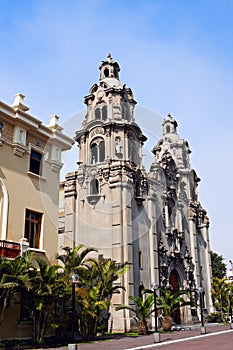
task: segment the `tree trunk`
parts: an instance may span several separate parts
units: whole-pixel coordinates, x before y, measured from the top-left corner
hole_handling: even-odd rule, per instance
[[[171,317],[169,316],[165,316],[167,317],[163,317],[162,323],[162,327],[164,331],[170,331],[171,329]]]
[[[144,335],[148,334],[148,330],[147,323],[146,321],[140,320],[139,323],[138,334],[140,335]]]

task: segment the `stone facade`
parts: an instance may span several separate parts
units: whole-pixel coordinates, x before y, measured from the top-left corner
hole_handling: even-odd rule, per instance
[[[87,247],[96,247],[99,253],[119,262],[127,261],[130,265],[129,271],[119,281],[126,287],[126,292],[116,295],[113,300],[114,306],[122,303],[127,304],[129,295],[139,296],[139,286],[143,284],[144,288],[151,288],[152,282],[158,282],[162,287],[176,290],[180,288],[189,290],[193,300],[197,300],[197,287],[203,287],[205,291],[205,307],[209,313],[213,309],[210,295],[211,281],[211,268],[209,238],[208,234],[209,222],[206,212],[198,200],[197,187],[200,180],[190,165],[190,151],[188,143],[177,134],[177,122],[169,114],[163,125],[163,137],[153,149],[154,159],[148,174],[142,164],[142,147],[146,139],[134,118],[134,109],[136,102],[131,89],[119,80],[119,66],[109,54],[107,60],[101,63],[99,83],[93,85],[85,99],[87,110],[81,129],[74,134],[79,150],[78,170],[67,174],[64,185],[65,207],[65,240],[72,247],[80,243]],[[113,306],[111,315],[113,330],[128,330],[134,325],[127,310],[115,312]],[[184,321],[190,321],[196,317],[195,311],[185,307],[177,317]]]

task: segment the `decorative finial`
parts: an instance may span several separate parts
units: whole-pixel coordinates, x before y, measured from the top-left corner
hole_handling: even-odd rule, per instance
[[[15,109],[20,109],[26,112],[27,111],[29,110],[29,106],[28,108],[24,103],[24,100],[25,96],[23,94],[19,93],[15,95],[14,101],[12,107]]]
[[[110,53],[108,53],[107,58],[108,58],[108,62],[112,62],[112,57]]]

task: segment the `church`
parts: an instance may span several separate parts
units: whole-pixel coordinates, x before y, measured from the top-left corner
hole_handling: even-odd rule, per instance
[[[209,220],[206,211],[198,200],[198,184],[200,180],[190,162],[190,150],[188,142],[181,138],[177,132],[178,122],[169,114],[162,124],[163,136],[152,150],[154,158],[148,172],[142,164],[142,148],[147,139],[134,117],[134,111],[136,103],[132,90],[119,80],[120,66],[109,54],[106,60],[101,62],[99,82],[93,85],[84,99],[86,106],[86,114],[80,130],[76,130],[74,138],[79,148],[78,168],[74,164],[74,171],[67,174],[64,184],[65,209],[63,241],[73,247],[77,244],[97,248],[99,255],[120,262],[128,262],[130,267],[120,281],[126,290],[114,296],[111,317],[113,330],[131,330],[134,321],[126,310],[116,312],[115,307],[120,304],[128,304],[129,295],[139,296],[141,286],[150,290],[153,282],[164,288],[168,288],[172,290],[185,289],[189,291],[191,300],[198,302],[198,288],[203,288],[204,304],[204,311],[209,314],[213,309],[210,291],[212,278],[209,236]],[[179,310],[177,317],[182,323],[198,319],[199,310],[187,306]]]

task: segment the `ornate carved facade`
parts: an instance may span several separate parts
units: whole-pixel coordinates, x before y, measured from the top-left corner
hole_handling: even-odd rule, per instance
[[[65,190],[66,213],[65,218],[65,234],[68,238],[71,246],[81,243],[85,245],[97,248],[100,254],[118,261],[128,261],[131,267],[121,280],[127,291],[113,298],[114,304],[128,303],[128,295],[139,296],[139,286],[143,284],[145,288],[151,288],[151,283],[157,281],[163,288],[188,289],[193,300],[197,299],[196,290],[199,286],[205,289],[205,309],[212,311],[210,292],[211,284],[211,269],[209,239],[208,234],[209,222],[206,212],[198,201],[197,187],[200,180],[191,166],[189,157],[190,151],[188,143],[177,134],[177,123],[170,114],[163,124],[163,137],[153,149],[154,160],[147,174],[142,164],[142,147],[146,139],[134,118],[134,108],[136,104],[131,90],[119,80],[119,66],[109,54],[107,60],[101,63],[99,83],[93,85],[85,99],[87,110],[81,129],[74,134],[79,150],[78,169],[66,175]],[[115,313],[113,307],[112,314],[113,326],[115,330],[130,329],[133,321],[126,310]],[[192,320],[195,314],[191,307],[180,311],[179,317],[183,321]]]

